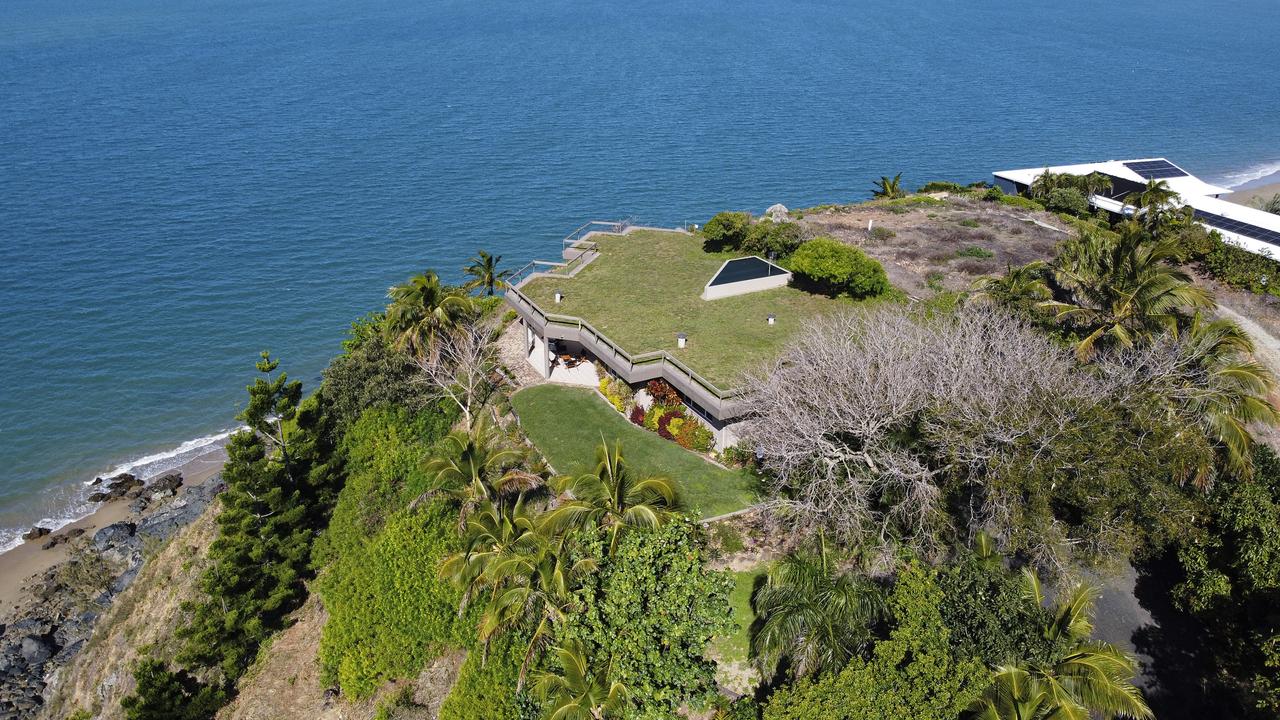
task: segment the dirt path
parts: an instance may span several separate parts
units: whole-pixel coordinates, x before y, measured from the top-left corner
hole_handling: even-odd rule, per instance
[[[1218,307],[1218,313],[1222,316],[1235,322],[1250,335],[1254,342],[1256,358],[1280,376],[1280,340],[1273,335],[1264,327],[1247,316],[1219,302]]]

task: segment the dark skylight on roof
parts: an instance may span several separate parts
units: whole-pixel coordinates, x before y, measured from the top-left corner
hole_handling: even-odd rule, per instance
[[[713,286],[785,274],[785,270],[758,257],[746,257],[730,260],[725,264],[709,284]]]

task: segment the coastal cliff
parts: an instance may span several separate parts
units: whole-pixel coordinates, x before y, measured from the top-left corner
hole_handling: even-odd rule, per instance
[[[50,548],[65,544],[71,546],[64,560],[38,573],[27,585],[28,595],[20,600],[0,627],[0,716],[13,718],[64,717],[62,709],[98,705],[119,710],[118,695],[132,681],[127,668],[138,648],[155,640],[154,635],[172,629],[177,604],[162,612],[163,597],[191,586],[190,558],[199,556],[213,537],[214,498],[226,486],[216,476],[175,494],[181,476],[170,475],[148,486],[151,493],[134,498],[148,501],[125,519],[105,525],[91,534],[79,528],[52,534],[42,543]],[[131,623],[143,631],[129,631],[124,651],[110,651],[111,638]],[[102,668],[102,673],[85,672],[87,667]]]

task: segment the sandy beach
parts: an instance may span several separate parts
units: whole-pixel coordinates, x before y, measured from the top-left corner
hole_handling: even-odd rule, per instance
[[[1269,199],[1273,196],[1280,193],[1280,181],[1256,186],[1235,189],[1233,193],[1221,198],[1239,204],[1252,206],[1252,202],[1257,198]]]
[[[0,555],[0,619],[7,618],[22,598],[33,576],[43,572],[65,558],[69,549],[68,544],[63,543],[44,551],[41,546],[50,538],[77,528],[84,530],[87,537],[91,537],[96,530],[119,521],[145,516],[149,510],[141,515],[129,512],[129,500],[119,499],[101,504],[95,512],[61,528],[52,535],[28,541]],[[209,451],[168,472],[181,472],[184,484],[176,490],[178,497],[190,487],[200,485],[219,473],[226,459],[225,450],[220,445],[210,447]]]

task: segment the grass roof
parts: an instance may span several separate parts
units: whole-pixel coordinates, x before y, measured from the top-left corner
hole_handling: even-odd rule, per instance
[[[580,317],[633,355],[664,349],[725,390],[736,387],[741,373],[774,358],[807,319],[852,304],[847,300],[833,299],[788,287],[708,301],[699,295],[724,262],[744,253],[705,253],[698,237],[674,231],[639,230],[626,235],[595,236],[602,254],[573,278],[536,278],[522,287],[523,292],[547,312]],[[688,333],[687,348],[677,350],[676,333]],[[563,303],[554,304],[554,292],[564,292]],[[778,317],[775,326],[766,324],[770,312]]]

